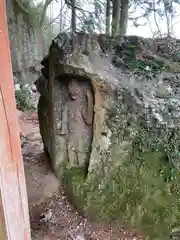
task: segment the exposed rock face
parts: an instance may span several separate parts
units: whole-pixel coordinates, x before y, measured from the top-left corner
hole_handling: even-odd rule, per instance
[[[39,63],[45,53],[43,47],[43,35],[41,29],[36,29],[29,25],[27,23],[24,18],[24,15],[18,11],[17,7],[14,6],[13,0],[7,0],[6,3],[7,20],[8,26],[11,55],[12,67],[13,69],[14,81],[24,84],[29,83],[33,83],[40,75],[40,65]]]
[[[41,134],[43,139],[44,145],[51,158],[53,168],[58,176],[61,177],[66,169],[76,168],[83,169],[84,174],[90,180],[94,179],[102,180],[109,175],[122,159],[126,159],[133,151],[134,146],[137,144],[137,139],[143,130],[145,151],[152,151],[153,144],[156,143],[158,152],[162,145],[168,157],[178,168],[178,146],[173,145],[173,141],[177,140],[179,116],[179,86],[177,86],[179,78],[179,73],[168,73],[166,69],[168,65],[167,60],[163,55],[155,56],[155,50],[151,41],[135,37],[120,38],[115,40],[108,39],[103,36],[88,36],[80,33],[75,35],[73,51],[71,35],[65,34],[61,34],[54,39],[50,48],[49,53],[42,62],[43,68],[41,73],[45,76],[36,82],[41,95],[38,108]],[[165,146],[172,141],[173,148],[165,150]],[[171,110],[165,110],[171,106]]]

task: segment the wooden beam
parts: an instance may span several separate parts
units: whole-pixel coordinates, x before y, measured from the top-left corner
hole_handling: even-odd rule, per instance
[[[0,240],[30,240],[30,233],[29,218],[26,187],[25,182],[24,170],[21,153],[20,146],[19,129],[17,115],[14,92],[12,71],[7,26],[6,17],[5,0],[0,0],[0,67],[1,71],[0,78]]]

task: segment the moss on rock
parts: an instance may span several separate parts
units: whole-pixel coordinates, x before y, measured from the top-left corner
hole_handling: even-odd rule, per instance
[[[64,188],[66,192],[68,197],[75,207],[81,212],[83,212],[84,207],[84,203],[86,195],[85,187],[84,174],[84,169],[80,169],[80,168],[75,167],[73,168],[67,169],[64,171],[63,182]]]

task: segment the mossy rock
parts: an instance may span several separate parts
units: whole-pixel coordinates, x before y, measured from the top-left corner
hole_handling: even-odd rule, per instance
[[[84,169],[73,167],[74,168],[67,169],[64,171],[63,182],[64,189],[70,201],[75,207],[79,211],[83,214],[84,213],[83,208],[84,210],[84,205],[86,194],[85,186]]]

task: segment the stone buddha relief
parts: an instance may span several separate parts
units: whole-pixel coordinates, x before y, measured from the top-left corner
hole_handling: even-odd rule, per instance
[[[68,165],[71,167],[75,166],[85,168],[89,159],[91,149],[91,145],[93,133],[93,125],[94,103],[94,98],[92,90],[90,85],[86,81],[73,79],[68,81],[67,88],[67,98],[64,104],[63,108],[62,113],[61,135],[65,135],[66,137],[67,145]]]

